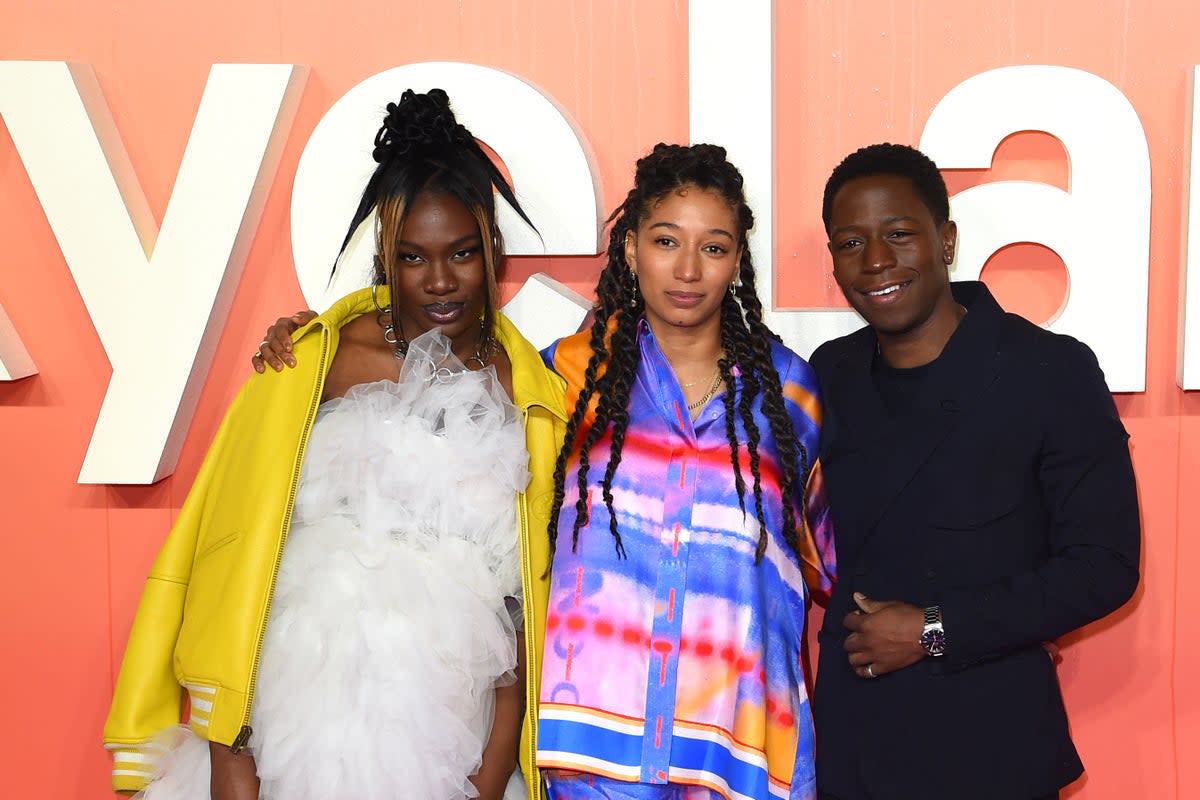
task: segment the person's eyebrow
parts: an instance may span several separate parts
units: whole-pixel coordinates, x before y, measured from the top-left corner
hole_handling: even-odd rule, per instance
[[[899,215],[885,218],[880,222],[883,224],[894,224],[898,222],[915,222],[916,218],[909,215]],[[861,225],[855,224],[832,228],[830,235],[832,236],[841,233],[857,229]]]
[[[660,228],[665,228],[669,230],[676,231],[681,228],[678,224],[667,221],[660,221],[649,226],[649,229]],[[732,233],[720,228],[710,228],[707,232],[714,235],[720,235],[729,238],[731,241],[736,239]]]
[[[478,234],[470,234],[449,243],[449,247],[457,247],[473,241],[482,241],[482,237]],[[404,247],[415,250],[423,250],[424,247],[414,242],[403,239],[397,240],[397,247]]]

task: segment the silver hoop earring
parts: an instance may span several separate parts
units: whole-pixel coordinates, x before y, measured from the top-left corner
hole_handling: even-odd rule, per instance
[[[373,305],[377,312],[377,323],[383,330],[383,338],[385,342],[393,347],[395,358],[402,359],[407,355],[408,343],[401,331],[396,329],[391,314],[391,306],[381,306],[378,301],[377,294],[378,283],[371,286],[371,297]]]

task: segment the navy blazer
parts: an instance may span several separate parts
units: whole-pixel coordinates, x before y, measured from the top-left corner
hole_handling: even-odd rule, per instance
[[[1070,738],[1054,664],[1040,645],[1112,612],[1130,597],[1138,582],[1140,530],[1135,483],[1125,433],[1096,360],[1087,346],[1004,312],[981,283],[955,283],[954,297],[969,310],[937,360],[927,367],[913,411],[892,417],[871,376],[877,341],[869,328],[824,344],[810,359],[823,389],[824,421],[821,456],[834,523],[839,579],[824,620],[814,703],[820,790],[848,800],[1031,798],[1051,793],[1081,775],[1082,765]],[[846,662],[844,616],[853,609],[852,591],[877,599],[941,606],[947,635],[947,653],[873,680],[860,679]]]

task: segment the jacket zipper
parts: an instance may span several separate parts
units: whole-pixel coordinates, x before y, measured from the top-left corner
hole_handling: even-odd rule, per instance
[[[536,666],[536,641],[531,640],[536,637],[536,618],[531,626],[527,624],[524,644],[526,653],[526,713],[530,720],[531,726],[528,749],[528,762],[531,775],[524,776],[527,784],[533,787],[528,800],[543,800],[542,781],[536,763],[538,718],[536,712],[537,701],[541,697]],[[531,533],[528,520],[528,495],[523,492],[518,506],[519,514],[519,528],[521,536],[522,566],[524,585],[529,597],[533,596],[534,580],[529,540]],[[529,421],[529,409],[523,408],[523,424],[527,432]],[[527,602],[525,609],[531,607]]]
[[[530,643],[531,635],[536,636],[536,619],[532,630],[528,630],[524,638],[524,645],[526,653],[526,713],[530,720],[531,728],[529,737],[528,762],[532,775],[526,776],[526,781],[536,788],[530,795],[530,800],[539,800],[541,793],[541,783],[536,764],[536,730],[538,721],[535,712],[535,694],[539,692],[536,672],[536,643]],[[519,522],[525,553],[528,554],[528,541],[529,535],[526,506],[527,500],[523,495],[519,507]],[[532,559],[526,555],[521,558],[526,586],[532,591]]]
[[[246,708],[242,726],[231,746],[232,753],[239,753],[247,744],[252,734],[250,720],[266,630],[269,619],[279,568],[288,536],[303,463],[302,455],[305,451],[323,390],[329,346],[329,335],[327,330],[322,330],[322,348],[318,365],[318,383],[309,408],[288,495],[287,505],[282,525],[281,536],[268,588],[266,606],[257,638],[247,694]]]

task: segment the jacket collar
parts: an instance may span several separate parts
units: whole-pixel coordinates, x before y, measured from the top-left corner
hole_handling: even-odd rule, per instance
[[[546,366],[540,354],[503,313],[497,311],[493,328],[494,334],[508,355],[512,368],[512,378],[515,404],[523,410],[535,405],[543,407],[563,421],[567,419],[565,407],[563,381]]]
[[[560,419],[567,420],[562,381],[546,367],[539,353],[502,313],[496,312],[493,330],[497,340],[507,353],[512,366],[512,379],[515,405],[526,410],[532,406],[542,406]],[[374,311],[376,299],[380,307],[390,303],[390,294],[387,285],[377,287],[375,300],[370,287],[358,290],[337,301],[324,312],[294,334],[294,339],[298,339],[315,330],[325,330],[332,338],[332,343],[336,348],[340,328],[355,318]]]
[[[325,311],[293,334],[293,340],[297,340],[315,330],[325,330],[333,335],[335,342],[341,327],[358,317],[374,310],[375,304],[370,286],[355,291],[338,300]],[[380,306],[386,306],[390,299],[388,287],[379,285],[377,297]]]

